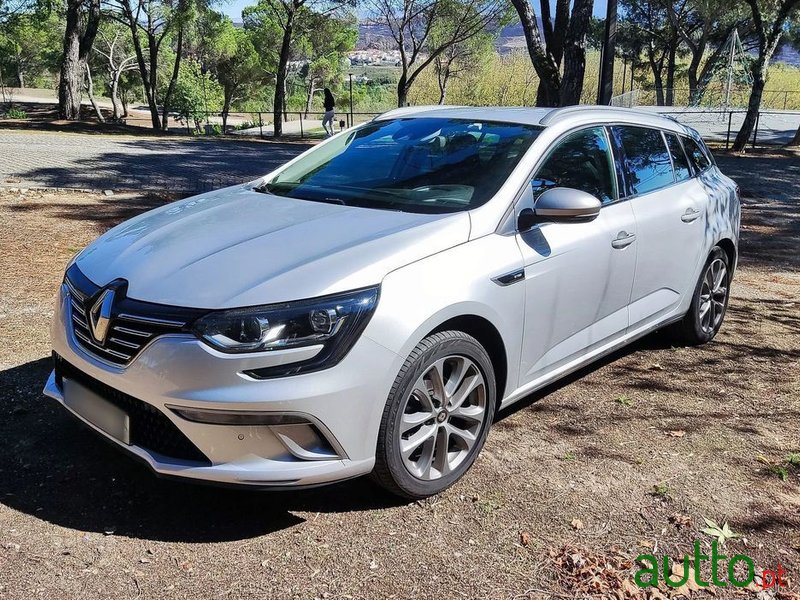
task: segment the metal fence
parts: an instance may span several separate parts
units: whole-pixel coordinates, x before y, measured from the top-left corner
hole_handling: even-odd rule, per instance
[[[722,110],[673,107],[638,107],[641,109],[653,111],[676,120],[697,130],[706,141],[724,142],[727,149],[735,138],[743,123],[747,111],[743,109]],[[753,147],[759,143],[763,145],[781,145],[790,142],[800,126],[800,111],[782,110],[762,110],[757,113],[756,123],[750,141]]]
[[[745,108],[749,103],[750,87],[734,87],[729,91],[719,84],[707,87],[702,95],[697,95],[692,98],[689,88],[676,88],[670,89],[664,88],[660,96],[655,88],[638,88],[613,97],[611,101],[611,105],[624,107],[651,106],[686,107],[701,109],[705,108],[728,109]],[[768,90],[763,92],[761,104],[761,108],[765,110],[800,110],[800,90]]]
[[[221,112],[196,111],[190,114],[175,115],[173,119],[191,135],[232,135],[244,137],[258,137],[263,139],[274,135],[272,111],[248,112],[229,112],[226,119]],[[312,111],[288,111],[283,113],[282,128],[282,137],[296,137],[302,139],[325,138],[326,133],[322,126],[322,119],[325,113]],[[336,113],[333,122],[334,130],[338,131],[370,120],[382,113],[354,112]]]

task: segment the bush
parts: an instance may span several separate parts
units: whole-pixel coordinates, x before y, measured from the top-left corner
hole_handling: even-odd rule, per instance
[[[19,119],[19,120],[27,118],[27,113],[20,109],[14,108],[10,108],[5,112],[5,117],[9,119]]]

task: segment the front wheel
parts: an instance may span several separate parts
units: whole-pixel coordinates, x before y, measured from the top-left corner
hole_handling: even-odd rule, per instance
[[[439,493],[460,479],[473,463],[483,446],[495,412],[496,398],[495,376],[490,358],[478,341],[461,331],[443,331],[424,338],[411,353],[401,369],[389,395],[380,426],[373,477],[381,486],[398,495],[414,499],[422,498]]]
[[[727,253],[718,246],[714,246],[707,260],[695,289],[690,308],[682,320],[673,328],[673,333],[679,342],[688,345],[697,345],[704,344],[712,340],[721,327],[728,303],[731,282],[730,263]]]

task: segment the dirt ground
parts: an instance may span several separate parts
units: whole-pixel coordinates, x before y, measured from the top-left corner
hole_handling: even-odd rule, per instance
[[[721,547],[726,555],[744,554],[754,558],[757,572],[782,565],[788,584],[778,598],[797,598],[800,591],[800,464],[800,426],[800,161],[792,154],[730,160],[731,169],[747,174],[741,259],[725,324],[714,342],[701,348],[672,348],[655,335],[520,403],[495,423],[482,455],[464,480],[436,498],[414,503],[397,501],[362,479],[307,492],[261,493],[215,489],[162,481],[81,428],[40,391],[50,369],[47,331],[53,295],[69,256],[112,224],[169,199],[155,196],[0,191],[0,598],[360,598],[427,598],[630,597],[638,590],[631,582],[639,553],[683,557],[697,538],[707,555],[712,539],[705,518],[736,533]],[[685,596],[757,597],[756,586],[743,590],[686,585],[676,590]],[[663,585],[650,597],[674,596],[676,591]],[[758,597],[775,598],[775,589]]]

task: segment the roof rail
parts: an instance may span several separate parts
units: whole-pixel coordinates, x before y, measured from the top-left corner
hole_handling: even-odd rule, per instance
[[[402,117],[428,111],[435,110],[458,108],[465,108],[464,106],[444,105],[423,105],[419,106],[411,106],[395,108],[381,114],[373,118],[373,121],[382,119]]]
[[[541,119],[540,124],[546,126],[552,123],[555,118],[564,116],[579,112],[591,111],[612,112],[627,112],[633,110],[620,107],[601,105],[574,105],[559,108],[555,108],[549,112]]]

